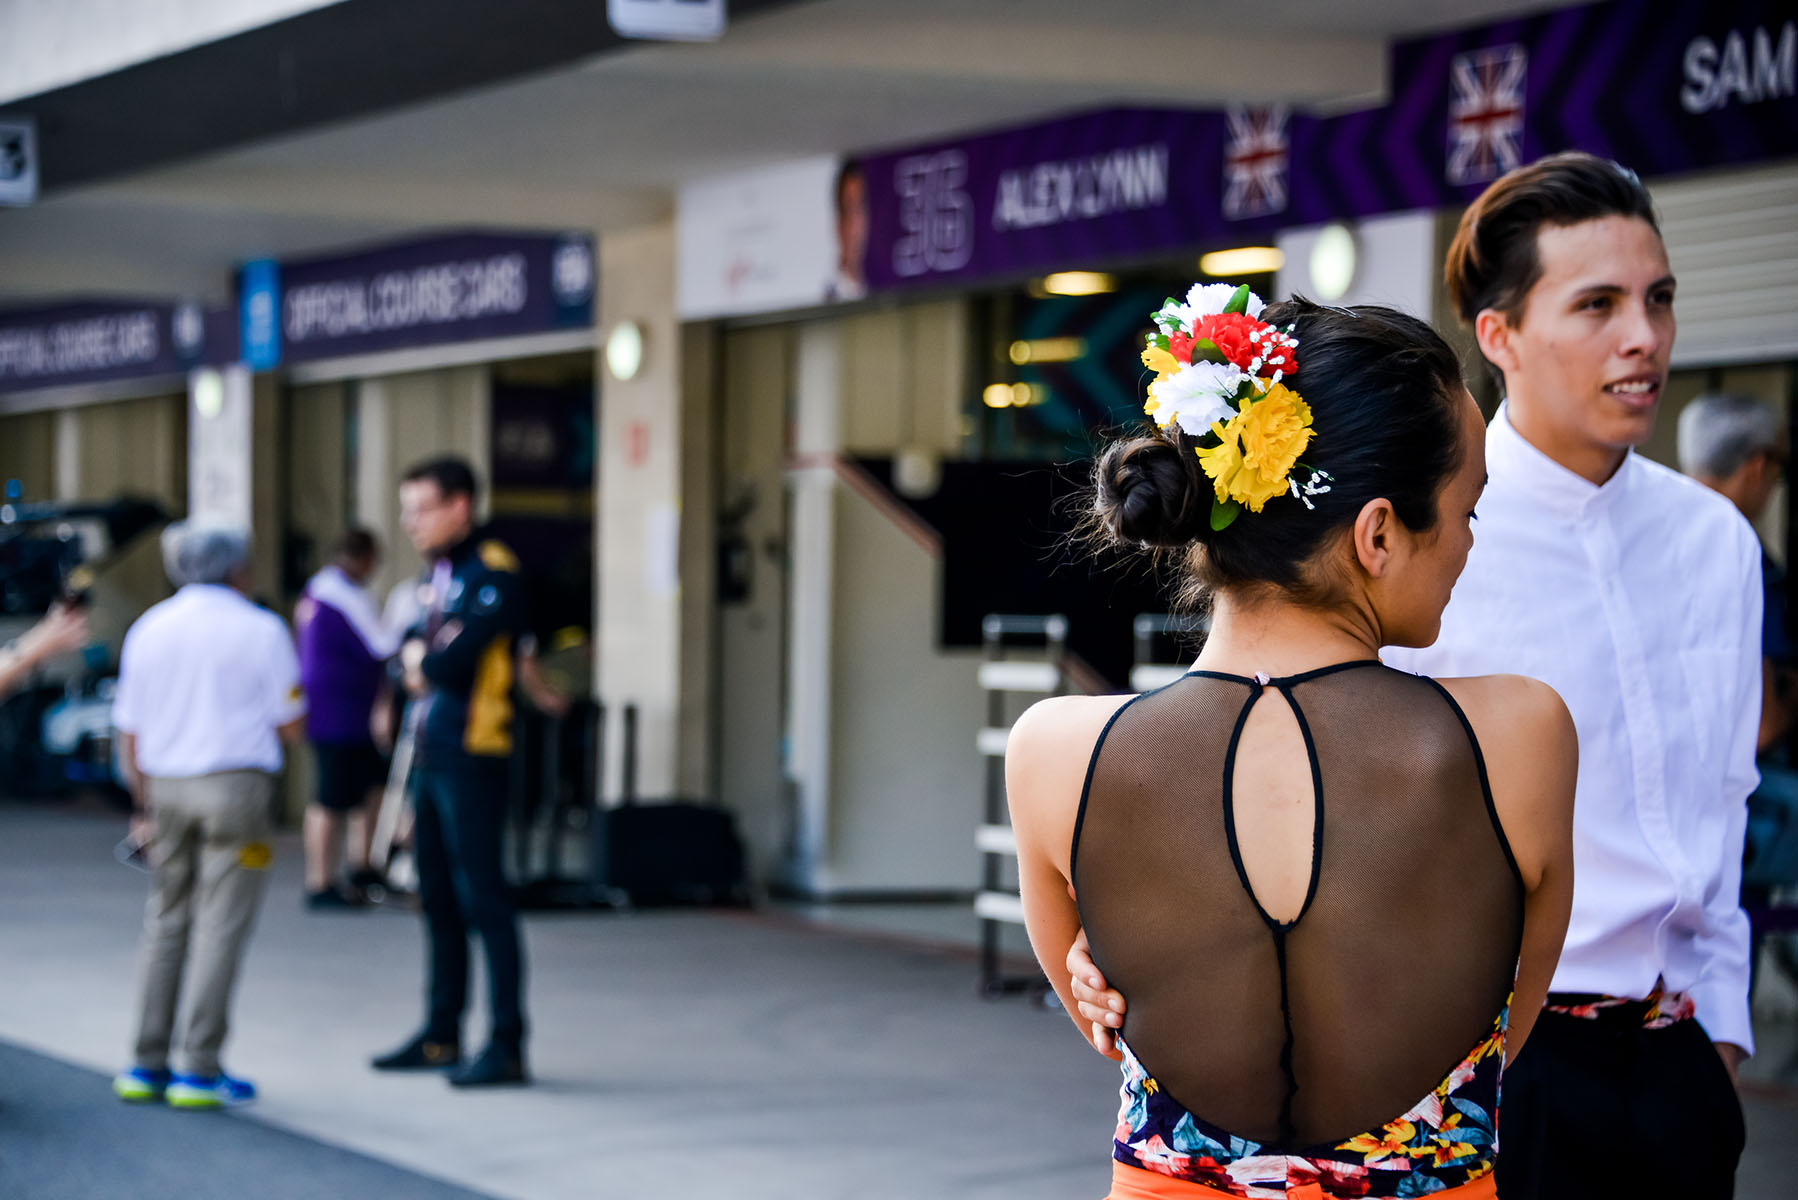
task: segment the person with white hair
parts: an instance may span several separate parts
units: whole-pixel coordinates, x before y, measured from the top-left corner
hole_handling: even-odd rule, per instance
[[[175,1108],[208,1109],[248,1102],[256,1095],[253,1084],[225,1073],[221,1064],[233,987],[268,876],[275,774],[283,767],[283,745],[301,737],[305,712],[296,651],[282,619],[250,601],[249,534],[240,527],[193,519],[171,525],[162,535],[163,566],[177,593],[146,611],[125,635],[113,714],[134,806],[132,836],[148,850],[152,876],[141,949],[141,974],[133,1065],[114,1078],[114,1093],[128,1102],[164,1101]],[[174,1057],[177,1001],[186,983],[188,1005]]]
[[[1693,399],[1680,414],[1677,427],[1677,449],[1681,471],[1730,499],[1750,522],[1758,521],[1783,474],[1788,455],[1787,438],[1780,417],[1759,401],[1742,395],[1708,394]]]
[[[1677,428],[1677,453],[1682,472],[1730,500],[1750,523],[1758,523],[1785,474],[1789,450],[1782,419],[1769,408],[1748,396],[1710,393],[1693,399],[1681,413]],[[1757,749],[1763,755],[1776,748],[1794,727],[1793,676],[1798,660],[1789,629],[1785,571],[1762,549],[1763,623],[1762,627],[1763,703]]]

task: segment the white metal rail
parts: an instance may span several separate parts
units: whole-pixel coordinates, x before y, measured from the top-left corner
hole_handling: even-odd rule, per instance
[[[974,900],[973,911],[982,923],[980,988],[984,995],[995,996],[1043,987],[1039,978],[1007,978],[1000,973],[999,930],[1001,923],[1023,924],[1022,898],[1005,884],[1005,860],[1017,857],[1016,837],[1010,826],[1004,790],[1004,759],[1017,696],[1049,696],[1063,691],[1066,682],[1062,664],[1068,625],[1064,615],[1022,616],[994,614],[983,619],[984,658],[978,669],[978,683],[987,693],[987,718],[975,736],[976,747],[988,764],[984,821],[975,829],[974,842],[982,857],[982,885]],[[1018,642],[1040,651],[1044,657],[1023,659],[1003,657]]]

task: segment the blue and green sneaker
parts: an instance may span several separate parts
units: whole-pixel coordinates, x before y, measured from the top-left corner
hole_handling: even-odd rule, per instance
[[[162,1101],[171,1079],[171,1073],[166,1069],[153,1070],[140,1067],[133,1067],[115,1076],[112,1082],[113,1092],[122,1100],[132,1103],[152,1103]]]
[[[256,1098],[256,1089],[250,1082],[220,1073],[212,1076],[181,1074],[174,1075],[166,1090],[165,1097],[169,1107],[190,1110],[208,1110],[247,1104]]]

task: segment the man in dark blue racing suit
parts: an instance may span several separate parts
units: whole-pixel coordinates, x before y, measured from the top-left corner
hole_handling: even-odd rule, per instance
[[[429,949],[426,1025],[410,1042],[371,1064],[379,1070],[450,1068],[449,1082],[460,1087],[526,1083],[521,942],[512,896],[501,866],[501,843],[512,740],[512,700],[517,644],[526,627],[526,606],[517,560],[504,544],[480,535],[474,521],[475,478],[467,462],[445,457],[421,463],[407,472],[400,486],[402,525],[427,564],[421,583],[428,602],[400,653],[416,745],[414,842]],[[493,1028],[487,1049],[468,1063],[461,1060],[461,1024],[467,1000],[470,932],[480,936],[487,963]]]

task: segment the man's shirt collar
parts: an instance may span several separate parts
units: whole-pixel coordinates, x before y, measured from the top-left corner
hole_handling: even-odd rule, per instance
[[[1629,486],[1629,482],[1639,465],[1632,450],[1615,473],[1600,486],[1551,458],[1524,437],[1510,421],[1507,403],[1502,403],[1488,427],[1487,450],[1488,473],[1493,481],[1503,481],[1508,491],[1565,517],[1576,517],[1607,509]]]

